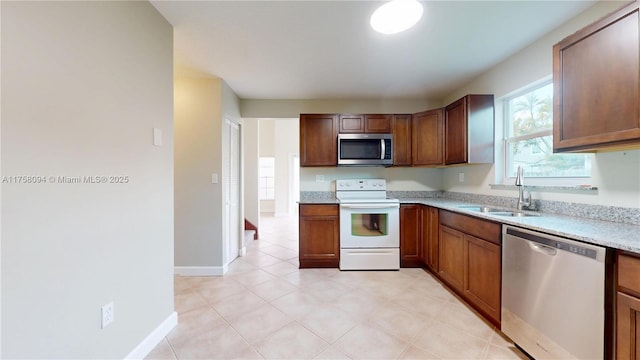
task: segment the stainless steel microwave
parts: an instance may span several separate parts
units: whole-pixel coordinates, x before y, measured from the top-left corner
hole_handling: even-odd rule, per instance
[[[338,134],[338,165],[381,166],[388,166],[393,165],[393,138],[392,134]]]

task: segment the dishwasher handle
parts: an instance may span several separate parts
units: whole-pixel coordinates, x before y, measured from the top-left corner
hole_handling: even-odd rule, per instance
[[[554,248],[544,245],[530,241],[528,241],[529,247],[534,251],[551,256],[555,256],[557,254],[557,250]]]

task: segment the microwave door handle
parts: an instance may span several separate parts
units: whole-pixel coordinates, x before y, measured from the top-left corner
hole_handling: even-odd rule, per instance
[[[385,144],[385,140],[383,139],[381,139],[381,154],[380,159],[383,160],[385,159],[386,148]]]

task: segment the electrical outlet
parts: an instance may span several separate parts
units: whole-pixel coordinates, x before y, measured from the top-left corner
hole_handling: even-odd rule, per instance
[[[463,183],[464,181],[464,175],[466,175],[462,172],[460,172],[459,175],[459,182]]]
[[[104,328],[110,324],[114,319],[114,304],[115,303],[111,302],[101,307],[102,309],[102,321],[101,328]]]
[[[316,175],[316,182],[324,182],[325,180],[324,175]]]

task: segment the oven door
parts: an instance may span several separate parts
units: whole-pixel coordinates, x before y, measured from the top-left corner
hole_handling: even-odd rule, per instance
[[[349,203],[347,204],[340,204],[340,240],[341,248],[399,248],[399,204],[395,203]]]

